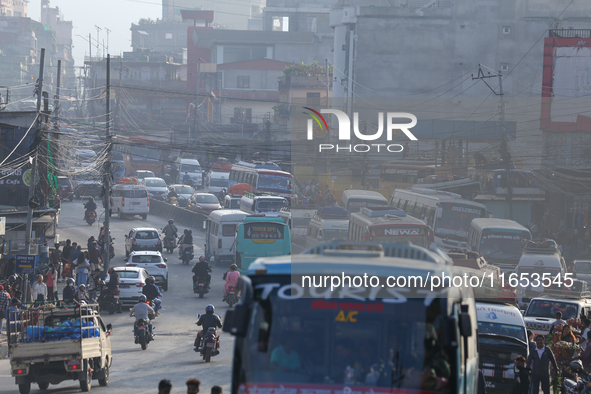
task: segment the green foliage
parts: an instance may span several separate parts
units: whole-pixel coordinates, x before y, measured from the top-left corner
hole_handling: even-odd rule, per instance
[[[324,65],[319,64],[316,60],[312,64],[308,65],[304,64],[303,62],[299,64],[294,64],[289,66],[284,69],[284,77],[297,76],[310,77],[312,76],[325,75],[326,70]],[[329,75],[332,75],[332,66],[329,66]]]

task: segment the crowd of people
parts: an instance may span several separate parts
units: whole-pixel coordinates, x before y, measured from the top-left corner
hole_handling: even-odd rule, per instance
[[[333,195],[326,186],[323,192],[320,185],[317,181],[311,181],[301,184],[296,181],[294,188],[294,194],[292,203],[295,205],[301,204],[305,206],[314,206],[318,207],[333,206],[337,203]]]
[[[185,383],[187,387],[187,394],[196,394],[200,392],[201,380],[194,378],[190,378]],[[158,389],[158,394],[170,394],[173,386],[171,380],[167,379],[163,379],[159,382]],[[210,394],[223,394],[223,390],[221,386],[215,385],[212,386]]]

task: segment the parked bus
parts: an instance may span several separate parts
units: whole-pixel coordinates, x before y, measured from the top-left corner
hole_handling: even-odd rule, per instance
[[[431,240],[430,237],[431,233],[429,228],[423,221],[407,215],[404,211],[387,207],[374,207],[372,208],[362,208],[360,212],[351,214],[349,219],[348,238],[353,241],[360,242],[401,243],[405,243],[409,242],[422,247],[429,248]]]
[[[380,244],[365,244],[374,248],[356,249],[359,245],[331,243],[315,247],[313,253],[271,258],[262,258],[252,264],[241,284],[242,302],[226,312],[223,330],[236,336],[231,389],[232,394],[255,392],[276,393],[320,392],[330,394],[353,392],[382,394],[391,393],[423,393],[472,394],[477,392],[478,367],[476,310],[472,290],[466,287],[444,287],[432,292],[411,284],[401,284],[397,288],[361,286],[351,289],[347,283],[315,287],[310,282],[326,276],[341,277],[345,275],[361,279],[369,273],[382,283],[392,276],[425,280],[432,276],[452,275],[451,270],[438,255],[415,245],[391,245],[388,255]],[[353,364],[357,357],[372,366],[370,372]],[[285,363],[284,353],[289,353],[289,363]]]
[[[472,251],[477,252],[486,259],[486,261],[499,267],[504,271],[513,271],[516,267],[522,255],[524,246],[528,240],[532,238],[529,230],[513,220],[493,218],[477,218],[472,220],[468,236],[468,249]]]
[[[233,247],[234,261],[242,275],[247,272],[251,263],[259,257],[265,257],[287,255],[291,254],[291,240],[289,227],[284,223],[282,218],[278,217],[254,216],[247,216],[244,220],[238,227]]]
[[[229,181],[230,186],[240,183],[245,183],[250,185],[253,189],[253,191],[274,193],[290,200],[292,191],[292,176],[290,173],[278,170],[259,168],[253,168],[240,165],[233,165],[230,172]]]
[[[466,249],[467,245],[468,233],[472,220],[476,218],[485,218],[487,214],[486,207],[482,204],[462,199],[460,195],[447,192],[423,189],[415,189],[409,190],[397,189],[391,197],[389,205],[404,211],[409,215],[422,220],[434,230],[434,245],[446,251],[459,248]]]
[[[279,215],[280,210],[287,205],[287,201],[285,198],[275,195],[265,193],[251,192],[245,191],[240,201],[240,209],[248,214],[258,214],[275,217]]]
[[[435,166],[426,164],[425,162],[419,161],[406,160],[402,161],[395,161],[388,163],[382,164],[379,186],[380,189],[403,189],[410,188],[415,184],[419,183],[419,180],[435,174]]]
[[[363,190],[345,190],[341,197],[341,205],[350,213],[359,212],[364,207],[373,207],[388,206],[388,200],[381,194],[379,192]]]

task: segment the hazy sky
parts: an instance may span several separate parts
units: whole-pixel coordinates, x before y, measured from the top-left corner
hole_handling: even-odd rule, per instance
[[[105,29],[109,29],[109,54],[118,55],[125,51],[131,51],[131,35],[130,28],[132,23],[136,23],[142,18],[160,19],[162,15],[161,0],[102,0],[98,1],[84,0],[50,0],[50,7],[58,7],[65,21],[73,21],[73,56],[77,67],[83,65],[83,57],[89,53],[88,34],[92,34],[93,47],[92,51],[93,57],[97,55],[96,51],[97,25],[102,29],[99,33],[99,53],[103,53],[103,40],[106,49],[107,43],[107,35]],[[28,16],[34,20],[40,21],[41,0],[29,0]],[[84,35],[84,39],[75,35]]]

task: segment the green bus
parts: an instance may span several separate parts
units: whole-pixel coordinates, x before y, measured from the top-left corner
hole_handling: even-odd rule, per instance
[[[291,254],[291,239],[289,227],[281,217],[265,217],[261,215],[252,215],[246,217],[241,225],[239,225],[237,230],[233,249],[234,255],[234,262],[238,266],[240,274],[246,274],[251,263],[259,257],[271,257]]]

